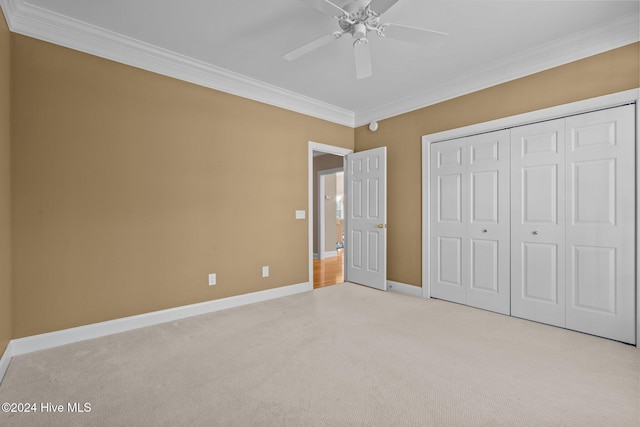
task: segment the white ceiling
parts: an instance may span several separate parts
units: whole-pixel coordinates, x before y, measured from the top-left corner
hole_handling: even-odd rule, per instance
[[[200,84],[352,126],[381,119],[640,40],[640,0],[620,1],[567,1],[401,0],[384,14],[382,21],[448,32],[443,48],[435,50],[369,34],[374,76],[363,80],[356,80],[351,37],[344,37],[292,62],[283,59],[282,55],[304,43],[338,29],[336,20],[296,0],[0,0],[11,29],[17,32]],[[335,0],[342,7],[349,0]]]

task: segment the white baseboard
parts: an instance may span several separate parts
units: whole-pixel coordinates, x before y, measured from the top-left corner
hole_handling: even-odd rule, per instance
[[[422,297],[422,288],[417,286],[410,285],[398,282],[387,280],[387,287],[389,291],[403,294],[416,297]]]
[[[118,333],[199,315],[296,294],[312,290],[313,286],[307,282],[252,293],[178,307],[82,326],[28,337],[15,339],[10,342],[11,353],[9,358],[23,354]],[[4,365],[0,364],[0,368]]]
[[[5,374],[10,362],[13,355],[12,352],[12,342],[10,341],[7,346],[1,358],[0,359],[0,385],[2,382],[2,380]]]
[[[324,257],[337,257],[338,255],[338,254],[337,250],[333,251],[325,251],[324,253]]]

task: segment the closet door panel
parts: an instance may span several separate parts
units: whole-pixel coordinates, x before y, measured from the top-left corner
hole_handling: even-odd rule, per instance
[[[567,262],[567,301],[566,324],[568,328],[629,343],[635,343],[635,189],[634,106],[625,106],[566,118],[567,146],[566,160],[567,176],[567,208],[568,212],[566,258]]]
[[[564,155],[565,143],[564,120],[561,119],[513,128],[511,134],[511,315],[561,327],[565,327],[565,176]]]
[[[455,302],[466,304],[466,264],[462,261],[468,256],[463,241],[466,235],[468,189],[464,186],[465,177],[465,165],[468,152],[463,138],[434,144],[430,147],[431,153],[430,175],[431,207],[431,250],[430,270],[431,296]]]
[[[467,172],[467,181],[469,189],[468,217],[469,221],[465,242],[469,256],[462,261],[467,262],[468,284],[467,304],[476,307],[505,314],[510,314],[509,261],[510,257],[509,244],[510,222],[509,188],[510,184],[509,161],[509,133],[505,130],[467,137],[467,145],[469,152]]]

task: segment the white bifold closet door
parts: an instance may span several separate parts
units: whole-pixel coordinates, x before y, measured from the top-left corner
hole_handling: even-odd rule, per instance
[[[635,141],[635,108],[631,105],[566,118],[567,220],[567,240],[566,251],[567,273],[567,288],[566,327],[572,329],[635,344]]]
[[[509,131],[498,131],[431,144],[431,248],[431,296],[505,314],[510,314],[509,255]]]
[[[516,128],[512,129],[512,194],[511,245],[512,315],[635,344],[635,189],[634,106],[624,106]]]
[[[565,134],[565,119],[560,119],[511,129],[512,148],[511,153],[512,180],[511,217],[511,292],[512,296],[511,315],[562,327],[565,327]]]

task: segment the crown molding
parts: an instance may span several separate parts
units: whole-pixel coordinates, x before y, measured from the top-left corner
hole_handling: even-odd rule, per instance
[[[640,41],[640,17],[631,15],[623,18],[606,22],[585,32],[577,33],[511,56],[506,60],[498,62],[489,67],[478,70],[469,70],[470,73],[424,91],[417,92],[408,97],[363,111],[356,112],[355,123],[356,127],[409,112],[516,79],[575,61],[636,42]]]
[[[206,87],[275,106],[350,127],[354,127],[354,112],[281,88],[230,71],[156,46],[133,39],[39,7],[22,0],[0,0],[9,28],[13,32],[118,62]]]

